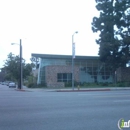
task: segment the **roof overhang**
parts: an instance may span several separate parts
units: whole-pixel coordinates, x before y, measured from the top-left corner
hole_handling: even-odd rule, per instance
[[[72,59],[72,55],[65,55],[51,54],[42,54],[32,53],[31,56],[34,57],[39,58],[52,59]],[[91,59],[96,60],[100,59],[99,58],[99,56],[76,56],[76,59],[81,59],[79,60],[84,59],[82,60],[88,59],[93,60]]]

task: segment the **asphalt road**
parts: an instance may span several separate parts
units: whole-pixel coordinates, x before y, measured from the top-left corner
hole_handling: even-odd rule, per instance
[[[0,85],[0,130],[119,130],[117,126],[118,120],[122,118],[126,121],[130,120],[130,90],[107,91],[82,92],[53,92],[39,91],[27,92],[17,91],[12,88],[5,86]],[[127,127],[123,129],[128,129]]]

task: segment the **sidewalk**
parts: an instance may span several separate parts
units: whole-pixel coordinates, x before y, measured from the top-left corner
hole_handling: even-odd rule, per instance
[[[23,86],[23,88],[21,90],[16,88],[15,90],[20,91],[36,92],[42,92],[40,91],[47,92],[80,92],[95,91],[109,91],[124,90],[130,90],[130,87],[108,87],[106,88],[107,87],[102,88],[104,87],[100,88],[80,88],[79,90],[76,88],[74,88],[74,90],[71,88],[63,88],[59,89],[57,88],[53,89],[49,88],[28,88],[25,86]]]

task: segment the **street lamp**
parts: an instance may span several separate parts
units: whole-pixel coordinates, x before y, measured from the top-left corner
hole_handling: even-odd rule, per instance
[[[19,77],[19,83],[18,88],[21,89],[22,89],[22,80],[23,76],[22,69],[22,40],[20,38],[20,44],[15,43],[11,43],[11,45],[12,45],[16,44],[20,46],[20,64],[19,75],[20,79]]]
[[[75,51],[75,46],[74,39],[74,35],[78,33],[78,31],[74,32],[74,34],[72,36],[72,88],[74,91],[74,65]]]

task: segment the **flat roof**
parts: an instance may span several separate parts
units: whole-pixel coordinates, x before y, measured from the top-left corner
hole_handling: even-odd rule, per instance
[[[54,59],[72,59],[72,55],[65,55],[51,54],[42,54],[32,53],[31,56],[34,57],[41,58]],[[92,59],[90,60],[94,59],[97,60],[99,59],[99,56],[77,56],[76,54],[75,59],[81,59],[79,60],[84,59],[84,60],[87,59]]]

